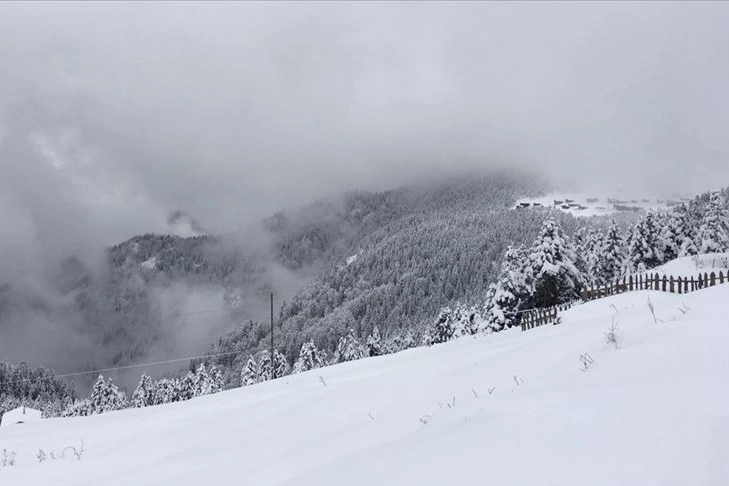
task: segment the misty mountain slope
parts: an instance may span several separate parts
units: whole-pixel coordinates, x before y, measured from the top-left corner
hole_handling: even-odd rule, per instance
[[[74,418],[58,418],[0,428],[0,447],[16,452],[15,466],[0,468],[2,485],[95,484],[197,485],[201,484],[316,485],[353,484],[527,484],[600,485],[607,484],[716,485],[729,483],[726,455],[729,450],[729,396],[724,392],[729,373],[726,357],[729,328],[725,325],[729,288],[726,284],[684,295],[644,291],[627,293],[580,305],[562,313],[562,324],[521,332],[516,329],[336,365],[183,402]],[[83,439],[84,452],[78,461],[69,449],[63,458],[38,462],[38,451],[59,453],[66,446],[79,448]],[[619,320],[618,349],[603,340],[612,318]],[[654,323],[645,300],[651,299],[660,322]],[[591,362],[581,362],[580,355],[589,355]]]
[[[320,349],[333,350],[340,336],[353,329],[358,336],[367,336],[376,325],[382,334],[390,336],[411,331],[417,335],[428,325],[442,307],[455,301],[472,302],[483,301],[488,285],[494,280],[507,245],[532,242],[545,215],[543,211],[510,211],[503,208],[479,212],[461,211],[441,211],[405,217],[384,227],[362,241],[356,259],[342,261],[328,273],[315,281],[298,294],[282,310],[280,331],[276,338],[291,359],[295,358],[302,343],[312,338]],[[572,218],[563,218],[569,228]]]
[[[446,250],[454,250],[466,237],[470,248],[477,244],[478,218],[465,217],[512,204],[517,197],[538,192],[541,182],[534,177],[516,173],[495,173],[476,177],[447,179],[380,192],[356,192],[281,212],[236,234],[187,237],[148,234],[133,237],[106,250],[102,264],[90,269],[78,258],[68,258],[54,274],[43,293],[21,281],[8,281],[0,292],[0,336],[0,353],[8,359],[58,367],[60,371],[199,354],[216,338],[237,328],[236,349],[245,354],[255,351],[266,333],[256,321],[267,321],[269,290],[274,289],[278,307],[318,278],[331,274],[336,275],[343,260],[366,247],[389,254],[397,246],[407,249],[422,244],[408,238],[427,237]],[[405,259],[396,267],[405,274],[406,284],[391,296],[412,300],[413,285],[407,280],[424,273],[407,270],[424,256],[411,259],[395,252],[387,261]],[[366,285],[346,290],[349,299],[371,300],[371,289]],[[388,284],[392,278],[365,277],[380,286]],[[465,218],[463,231],[444,223]],[[342,291],[352,280],[344,274],[337,286]],[[22,340],[27,350],[19,353],[12,343]],[[127,381],[131,385],[139,378],[130,372]],[[46,339],[48,326],[54,330],[53,338]],[[398,326],[412,326],[412,316]],[[447,293],[449,299],[461,291]],[[35,354],[32,349],[49,349]],[[407,230],[421,226],[427,230]],[[291,339],[291,349],[299,340]],[[467,287],[462,283],[456,285],[461,290]]]
[[[463,177],[452,177],[436,182],[407,185],[396,189],[380,192],[357,191],[345,194],[339,198],[319,201],[304,207],[280,212],[263,221],[264,228],[273,235],[272,244],[278,261],[290,269],[296,269],[339,258],[344,254],[350,254],[359,248],[362,239],[403,217],[447,211],[457,212],[468,211],[481,211],[510,204],[513,200],[523,194],[538,194],[546,189],[546,183],[535,176],[513,171]]]

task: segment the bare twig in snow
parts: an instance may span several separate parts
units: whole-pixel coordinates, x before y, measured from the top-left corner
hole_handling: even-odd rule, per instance
[[[614,317],[612,319],[611,327],[606,331],[604,335],[604,339],[606,344],[613,344],[616,350],[618,349],[618,344],[621,339],[621,337],[618,331],[618,326],[616,321]]]
[[[658,322],[655,314],[655,308],[649,296],[647,299],[647,304],[654,320],[654,324]]]

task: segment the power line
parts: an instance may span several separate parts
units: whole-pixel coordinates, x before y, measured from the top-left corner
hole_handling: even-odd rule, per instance
[[[239,354],[235,351],[229,352],[201,355],[150,362],[138,364],[83,371],[60,374],[49,377],[34,379],[24,379],[0,383],[0,385],[10,385],[20,383],[34,383],[57,378],[65,378],[90,374],[100,373],[153,366],[193,360],[223,356],[228,355]]]

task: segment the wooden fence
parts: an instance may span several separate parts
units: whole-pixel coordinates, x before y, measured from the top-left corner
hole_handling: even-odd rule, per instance
[[[635,290],[654,290],[682,294],[724,283],[725,281],[729,282],[729,272],[726,276],[721,270],[718,274],[713,272],[700,274],[696,277],[676,277],[656,274],[638,275],[632,275],[598,287],[592,286],[582,291],[581,300],[587,301]]]
[[[524,331],[548,324],[552,324],[556,323],[558,316],[558,312],[564,311],[570,308],[574,303],[564,303],[552,307],[531,309],[517,312],[520,317],[521,330]]]
[[[721,271],[717,273],[704,273],[694,277],[676,277],[656,274],[647,274],[631,275],[602,286],[586,288],[582,291],[581,300],[584,302],[635,290],[653,290],[683,294],[725,283],[729,283],[729,270],[726,275]],[[524,331],[548,324],[553,324],[557,322],[558,312],[569,309],[574,303],[567,303],[547,308],[525,310],[519,312],[521,329]]]

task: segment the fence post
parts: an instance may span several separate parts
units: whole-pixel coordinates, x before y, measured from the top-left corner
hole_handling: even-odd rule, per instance
[[[715,286],[716,284],[716,276],[714,272],[712,271],[710,275],[710,286]]]
[[[631,274],[628,278],[628,283],[630,292],[631,291],[633,291],[633,277]]]
[[[654,275],[654,286],[653,290],[660,290],[659,285],[660,287],[660,278],[658,274],[656,272]]]
[[[662,281],[662,283],[661,290],[665,292],[667,289],[667,278],[664,274]]]
[[[674,288],[674,278],[675,277],[671,276],[669,282],[669,291],[670,293],[674,293],[675,289]]]
[[[723,273],[722,271],[719,271],[719,283],[721,284],[725,283],[723,282],[724,278]]]

